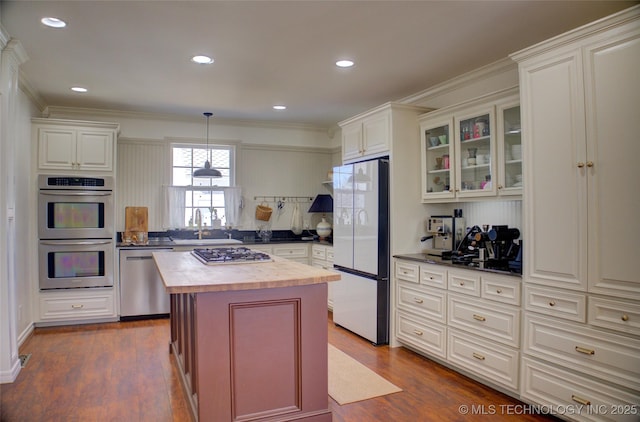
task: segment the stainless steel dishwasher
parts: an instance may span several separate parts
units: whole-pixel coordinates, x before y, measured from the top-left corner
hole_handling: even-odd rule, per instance
[[[174,250],[170,248],[137,248],[135,249],[120,249],[119,261],[120,267],[120,319],[132,319],[138,317],[146,317],[166,315],[170,313],[170,304],[169,295],[166,291],[152,256],[152,252]]]

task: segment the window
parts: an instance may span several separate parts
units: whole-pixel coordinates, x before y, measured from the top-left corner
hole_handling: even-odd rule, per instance
[[[172,149],[172,186],[185,186],[185,216],[184,227],[194,225],[196,210],[200,209],[203,224],[211,228],[213,219],[217,218],[221,220],[222,227],[226,225],[224,188],[234,186],[235,172],[235,147],[231,145],[209,145],[209,149],[211,166],[222,173],[222,178],[193,178],[193,171],[204,166],[208,154],[205,146],[195,145],[173,144]]]

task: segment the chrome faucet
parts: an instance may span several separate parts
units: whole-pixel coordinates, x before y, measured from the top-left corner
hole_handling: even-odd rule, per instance
[[[202,217],[200,209],[196,209],[195,216],[196,223],[198,228],[198,233],[197,231],[198,237],[198,239],[201,240],[202,238]]]

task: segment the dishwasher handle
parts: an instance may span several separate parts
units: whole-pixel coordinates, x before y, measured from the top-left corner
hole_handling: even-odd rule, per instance
[[[148,256],[127,256],[126,259],[127,261],[132,260],[150,260],[154,258],[150,255]]]

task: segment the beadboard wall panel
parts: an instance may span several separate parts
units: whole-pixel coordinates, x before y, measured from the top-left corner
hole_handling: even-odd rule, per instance
[[[169,154],[170,148],[166,142],[142,141],[133,141],[120,138],[118,142],[116,174],[116,231],[123,231],[125,224],[125,207],[130,206],[148,207],[149,211],[148,218],[149,231],[162,231],[163,187],[169,183],[170,172],[169,168],[170,158]]]
[[[332,169],[335,152],[331,149],[238,144],[236,182],[242,189],[244,208],[241,212],[238,229],[251,230],[264,226],[277,230],[290,228],[294,204],[287,201],[281,212],[277,212],[276,204],[270,200],[270,204],[275,210],[268,224],[255,220],[255,206],[261,202],[253,198],[257,196],[304,196],[312,198],[321,193],[331,193],[320,183],[327,179],[327,173]],[[149,231],[167,230],[162,226],[164,203],[163,186],[170,184],[170,143],[166,141],[129,140],[120,138],[118,142],[116,209],[116,231],[124,231],[125,206],[145,206],[149,208]],[[310,206],[310,200],[300,200],[299,206],[305,223],[314,228],[322,216],[306,213]]]

